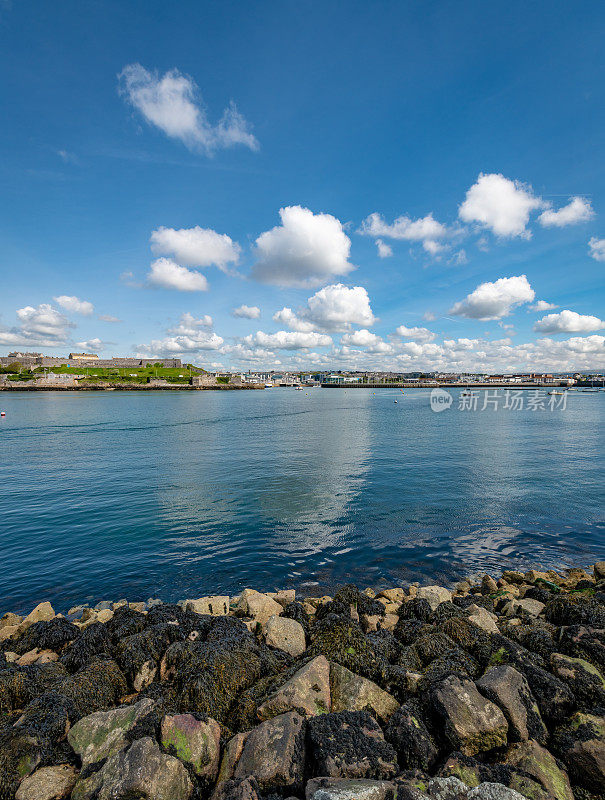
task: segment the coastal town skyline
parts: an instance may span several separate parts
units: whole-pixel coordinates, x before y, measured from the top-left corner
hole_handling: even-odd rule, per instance
[[[0,232],[5,267],[0,306],[0,352],[84,350],[109,358],[117,352],[145,359],[179,358],[210,370],[381,370],[397,372],[599,372],[605,368],[605,216],[602,65],[593,3],[581,3],[572,16],[562,8],[512,5],[503,11],[470,2],[458,12],[443,4],[428,17],[414,6],[385,3],[372,10],[353,3],[344,19],[335,3],[299,9],[291,3],[237,10],[238,27],[230,26],[232,3],[200,7],[186,2],[180,15],[144,14],[131,5],[84,3],[77,14],[36,4],[1,6],[2,61],[15,77],[1,88],[6,105],[15,109],[0,135],[5,155]],[[195,47],[194,28],[205,29],[205,49]],[[294,48],[276,34],[296,28]],[[359,59],[343,59],[355,42]],[[47,58],[54,60],[51,74],[42,69]],[[312,69],[305,58],[310,47],[315,55]]]

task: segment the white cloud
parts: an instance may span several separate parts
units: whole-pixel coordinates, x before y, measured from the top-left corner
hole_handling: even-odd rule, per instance
[[[589,315],[584,315],[568,310],[564,310],[560,312],[547,315],[534,324],[534,330],[542,333],[579,332],[586,332],[598,330],[605,328],[605,321],[595,316]]]
[[[213,230],[197,226],[187,229],[177,229],[161,227],[153,231],[150,238],[152,252],[157,255],[169,256],[181,265],[188,267],[202,267],[215,265],[224,271],[229,263],[238,263],[240,255],[240,246],[225,234],[220,234]]]
[[[534,195],[531,188],[517,181],[512,181],[499,174],[486,174],[480,173],[476,183],[467,190],[466,198],[459,208],[459,217],[467,223],[476,222],[489,229],[499,237],[528,237],[532,234],[526,229],[531,212],[542,207],[544,203],[542,199]]]
[[[540,300],[535,303],[529,306],[530,310],[538,312],[541,312],[554,309],[558,307],[557,305],[543,300]]]
[[[120,93],[140,112],[148,123],[156,126],[170,137],[181,140],[188,148],[205,150],[209,154],[220,148],[242,145],[254,150],[259,148],[258,142],[249,130],[248,125],[233,103],[226,109],[217,125],[211,124],[201,103],[198,87],[191,78],[174,69],[161,76],[157,71],[149,72],[139,64],[132,64],[125,67],[118,77]]]
[[[184,312],[181,316],[178,325],[172,328],[168,329],[168,333],[176,335],[195,337],[201,328],[211,328],[213,324],[212,316],[206,315],[200,318],[195,318],[190,312]]]
[[[551,208],[547,208],[538,218],[542,226],[547,227],[562,227],[588,221],[595,216],[589,200],[577,196],[572,198],[568,204],[555,211]]]
[[[75,346],[85,352],[90,352],[101,351],[105,349],[107,343],[96,337],[88,340],[77,342],[76,341]]]
[[[239,318],[256,319],[260,318],[261,314],[260,308],[256,306],[249,306],[244,304],[234,309],[233,308],[231,313],[233,317]]]
[[[480,285],[462,301],[455,303],[449,313],[473,319],[484,321],[500,319],[509,315],[514,308],[520,305],[534,300],[535,294],[525,275],[499,279],[494,282],[486,282]]]
[[[383,341],[381,337],[365,329],[361,329],[352,333],[343,335],[341,339],[341,344],[347,346],[358,346],[365,347],[369,353],[382,354],[389,354],[395,351],[393,346]]]
[[[16,313],[18,325],[8,329],[0,329],[0,345],[9,346],[33,346],[52,347],[66,342],[69,329],[75,327],[63,314],[48,304],[42,303],[36,307],[28,306],[18,309]]]
[[[597,239],[596,237],[592,237],[589,241],[589,253],[592,258],[600,262],[605,261],[605,239]]]
[[[200,273],[186,268],[167,258],[159,258],[151,264],[151,269],[147,276],[150,284],[164,288],[182,291],[208,291],[208,283],[206,277]]]
[[[424,327],[408,327],[401,325],[395,331],[397,335],[403,338],[408,338],[420,342],[428,342],[432,341],[436,338],[436,334]]]
[[[313,330],[313,323],[306,321],[300,317],[289,307],[285,307],[273,314],[273,320],[287,327],[292,330],[302,332],[308,332]]]
[[[414,220],[406,215],[402,215],[389,225],[379,213],[374,212],[363,221],[358,232],[364,235],[416,242],[422,242],[424,250],[435,257],[446,247],[438,240],[443,240],[451,234],[446,226],[434,219],[432,214]],[[381,248],[388,248],[387,256],[392,254],[391,248],[383,243],[380,238],[376,240],[379,254],[382,258]]]
[[[123,321],[119,318],[112,315],[104,314],[99,314],[98,316],[99,320],[110,323],[118,323]]]
[[[348,273],[355,267],[348,261],[351,243],[340,221],[332,215],[320,213],[316,214],[306,208],[291,206],[280,209],[281,225],[263,233],[256,240],[257,263],[253,266],[252,277],[261,282],[283,286],[311,287],[319,285],[334,277]]]
[[[91,302],[82,300],[75,296],[71,296],[61,295],[53,298],[57,304],[66,310],[75,313],[87,316],[91,315],[95,309]]]
[[[428,321],[432,321],[436,320],[436,316],[433,312],[429,311],[428,311],[423,314],[423,320]]]
[[[393,251],[390,245],[387,244],[380,239],[376,239],[376,244],[379,258],[385,258],[389,257],[393,255]]]
[[[305,316],[324,330],[348,330],[352,325],[363,326],[372,326],[376,320],[372,311],[368,294],[363,286],[348,287],[342,284],[333,284],[323,288],[309,298]]]
[[[286,331],[279,331],[273,334],[269,334],[259,331],[254,334],[244,337],[243,342],[251,347],[255,345],[265,348],[272,349],[295,350],[317,347],[328,346],[332,344],[332,340],[330,336],[316,332]]]

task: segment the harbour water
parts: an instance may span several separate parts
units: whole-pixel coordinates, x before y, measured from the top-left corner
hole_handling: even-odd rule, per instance
[[[349,580],[361,586],[397,585],[409,581],[452,582],[466,575],[505,568],[589,564],[605,556],[604,481],[605,393],[570,392],[563,408],[523,409],[487,408],[459,411],[459,391],[453,391],[452,407],[438,414],[430,409],[430,391],[309,390],[274,389],[255,392],[146,392],[10,393],[0,398],[5,417],[0,420],[0,610],[26,611],[41,600],[50,600],[58,611],[75,602],[159,597],[166,601],[212,593],[233,593],[246,585],[261,589],[297,587],[312,595]]]

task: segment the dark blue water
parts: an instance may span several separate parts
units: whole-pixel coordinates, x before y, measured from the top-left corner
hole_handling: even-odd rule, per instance
[[[160,597],[166,601],[253,586],[260,589],[301,586],[310,594],[350,579],[362,586],[395,585],[414,580],[450,581],[478,571],[515,567],[588,564],[605,556],[603,501],[605,394],[570,393],[566,410],[461,412],[454,406],[441,414],[430,411],[428,390],[408,390],[404,397],[392,391],[276,389],[252,392],[13,393],[0,395],[0,405],[7,415],[0,423],[0,610],[26,610],[45,598],[61,611],[74,602]]]

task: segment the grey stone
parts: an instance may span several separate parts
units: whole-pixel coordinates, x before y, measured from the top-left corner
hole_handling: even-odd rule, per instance
[[[151,699],[144,699],[133,705],[117,708],[104,712],[96,712],[81,719],[72,726],[68,734],[68,742],[82,760],[82,765],[85,766],[110,757],[126,746],[128,742],[126,735],[135,725],[139,719],[149,713],[155,705]]]
[[[309,780],[306,785],[305,796],[306,800],[387,800],[395,796],[395,784],[389,781],[380,781],[364,779],[355,779],[355,780],[335,778],[320,777]]]
[[[257,713],[259,720],[265,720],[294,710],[306,716],[312,716],[328,712],[331,706],[330,687],[330,666],[328,660],[323,656],[318,656],[306,664],[299,670],[285,683],[280,687],[263,703],[259,706]]]
[[[499,630],[496,621],[497,617],[486,609],[480,606],[474,604],[468,607],[469,614],[468,619],[469,621],[486,632],[498,634]]]
[[[506,750],[505,763],[528,775],[543,787],[549,795],[557,800],[574,800],[567,774],[558,767],[555,759],[550,752],[536,742],[530,740],[513,744]]]
[[[510,742],[532,739],[544,743],[547,736],[546,728],[543,722],[536,702],[524,676],[510,665],[503,665],[489,669],[476,684],[481,693],[490,700],[498,705],[503,712],[509,724],[508,738]]]
[[[262,791],[267,792],[286,786],[291,787],[295,790],[301,788],[304,774],[305,758],[304,737],[304,717],[295,712],[289,712],[268,720],[253,729],[248,735],[234,773],[235,778],[255,777]]]
[[[128,750],[122,750],[107,760],[101,769],[87,778],[78,781],[72,793],[72,800],[128,800],[133,797],[139,800],[188,800],[194,788],[183,764],[176,758],[161,752],[156,742],[149,737],[134,742]]]
[[[482,696],[472,681],[452,675],[439,683],[433,690],[432,697],[434,708],[445,723],[445,733],[453,746],[465,754],[471,755],[506,745],[508,724],[501,710],[493,703]]]
[[[439,777],[431,779],[428,785],[428,795],[433,800],[458,800],[459,797],[466,798],[468,787],[460,780],[457,777],[452,776],[448,777]]]
[[[527,800],[524,796],[518,792],[500,783],[488,782],[483,782],[478,786],[468,791],[467,796],[468,800]]]
[[[284,617],[273,615],[267,620],[265,639],[267,645],[276,648],[285,652],[296,658],[304,653],[306,646],[305,633],[301,624],[295,620]]]
[[[371,709],[381,721],[387,722],[400,705],[393,696],[382,689],[375,683],[354,673],[338,664],[330,663],[330,675],[331,711],[336,712],[348,710],[353,711]]]
[[[220,738],[221,732],[220,725],[213,719],[200,720],[190,714],[166,715],[162,720],[160,741],[164,750],[172,753],[185,763],[190,765],[198,777],[214,782],[218,773],[220,757]]]
[[[77,776],[77,770],[68,763],[56,766],[42,767],[23,779],[15,795],[15,800],[61,800],[70,794],[76,782]]]
[[[415,596],[418,598],[427,600],[433,611],[443,602],[451,601],[452,597],[452,593],[444,587],[436,586],[419,587]]]

